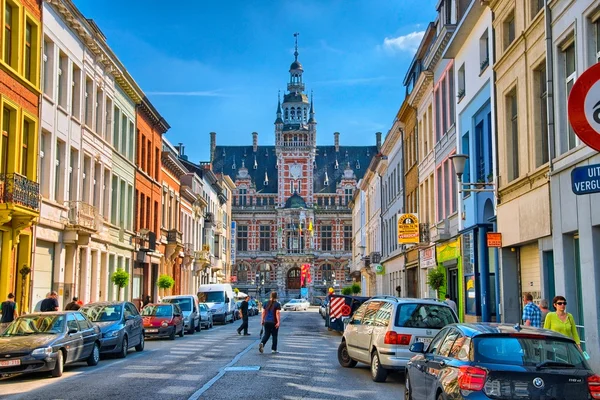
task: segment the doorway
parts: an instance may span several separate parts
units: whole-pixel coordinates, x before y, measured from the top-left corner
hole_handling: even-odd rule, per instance
[[[301,288],[300,282],[300,278],[301,274],[300,268],[296,267],[294,267],[288,271],[287,278],[287,289],[292,290],[297,290]]]
[[[458,282],[459,284],[458,269],[456,268],[448,269],[447,276],[448,277],[447,282],[446,294],[450,295],[450,299],[458,303]]]

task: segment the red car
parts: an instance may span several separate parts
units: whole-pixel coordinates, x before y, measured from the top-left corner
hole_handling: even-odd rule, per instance
[[[145,337],[161,337],[168,336],[170,340],[174,340],[177,333],[182,338],[184,335],[184,322],[182,312],[178,304],[162,303],[147,304],[142,310],[141,314],[143,321],[144,331]]]

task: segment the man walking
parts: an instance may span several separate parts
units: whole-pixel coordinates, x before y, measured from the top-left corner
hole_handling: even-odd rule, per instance
[[[246,296],[241,303],[240,310],[240,311],[242,315],[242,323],[238,329],[237,330],[238,335],[241,335],[241,331],[243,330],[245,336],[250,335],[250,333],[248,333],[248,296]]]
[[[9,293],[6,301],[2,302],[0,308],[1,308],[2,316],[0,320],[0,323],[11,323],[14,319],[18,317],[17,309],[17,305],[14,300],[14,295],[11,293]]]
[[[59,307],[59,304],[57,298],[57,292],[53,291],[50,294],[50,296],[43,300],[39,310],[42,312],[49,312],[58,311]]]
[[[550,311],[548,307],[548,302],[546,299],[542,299],[539,304],[539,306],[541,313],[541,326],[543,327],[544,325],[546,316]]]
[[[71,302],[66,305],[65,308],[66,311],[71,310],[75,311],[80,309],[81,306],[78,303],[78,297],[73,297]]]
[[[540,328],[541,326],[542,314],[538,306],[533,303],[533,297],[531,293],[525,293],[523,296],[524,307],[523,310],[523,321],[524,325],[529,326]]]
[[[456,314],[458,315],[456,303],[451,299],[449,294],[446,294],[445,296],[445,300],[444,302],[450,306],[455,313]]]

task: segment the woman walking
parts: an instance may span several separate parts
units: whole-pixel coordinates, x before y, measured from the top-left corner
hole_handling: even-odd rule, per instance
[[[270,296],[270,300],[263,305],[263,309],[261,317],[261,323],[264,327],[264,334],[259,345],[259,352],[263,354],[264,346],[272,335],[272,353],[278,353],[277,348],[278,331],[280,324],[280,314],[281,306],[277,299],[277,292],[271,292]]]
[[[566,308],[567,302],[565,297],[561,296],[555,296],[553,300],[553,305],[557,312],[549,312],[546,316],[544,324],[544,328],[560,333],[573,339],[581,350],[579,334],[578,336],[576,325],[572,314],[566,312]]]

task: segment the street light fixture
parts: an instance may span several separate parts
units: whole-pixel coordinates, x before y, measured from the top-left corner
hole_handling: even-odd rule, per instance
[[[462,177],[464,173],[465,166],[468,156],[464,154],[456,154],[449,157],[452,161],[457,176],[458,182],[458,189],[459,193],[468,192],[495,192],[495,186],[496,186],[494,182],[463,182]],[[466,189],[462,188],[467,185]]]

